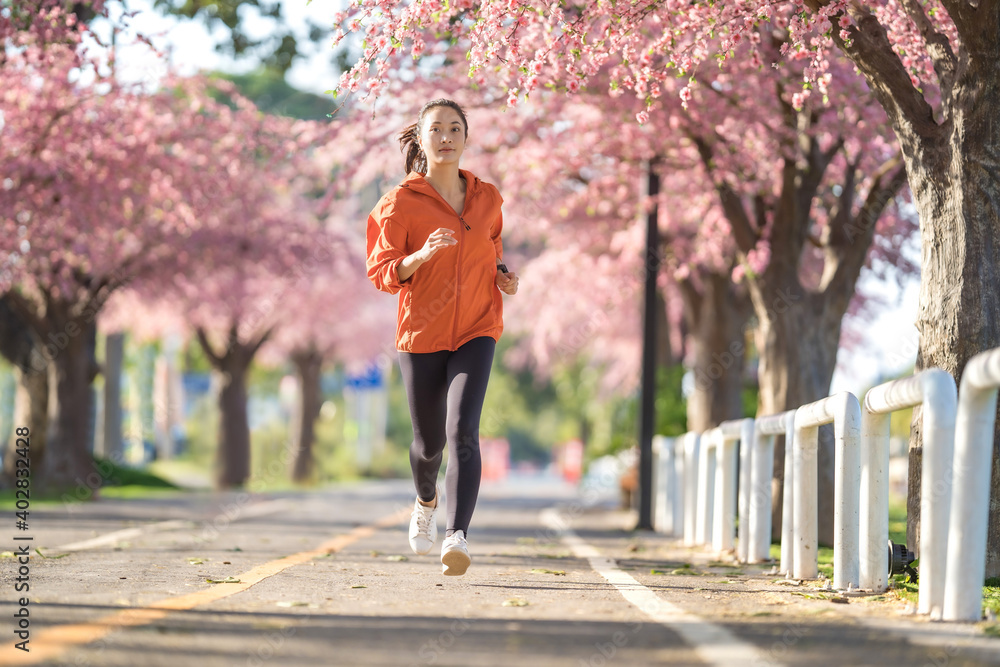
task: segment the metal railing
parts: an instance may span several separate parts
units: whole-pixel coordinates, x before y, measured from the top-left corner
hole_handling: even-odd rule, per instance
[[[859,448],[861,414],[857,398],[849,392],[842,392],[796,409],[794,421],[793,465],[794,469],[793,542],[793,576],[797,579],[817,578],[818,572],[818,466],[817,455],[819,426],[833,422],[835,433],[834,529],[833,587],[843,589],[859,586],[859,557],[858,542],[860,463]]]
[[[954,478],[950,513],[943,620],[978,621],[982,614],[982,586],[984,582],[990,494],[990,483],[997,395],[1000,384],[1000,347],[974,356],[967,364],[961,379],[958,401],[952,470]]]
[[[946,550],[948,538],[948,514],[952,490],[951,465],[956,418],[957,394],[954,379],[945,371],[933,367],[910,377],[878,385],[868,392],[865,399],[861,431],[861,466],[860,495],[863,505],[860,520],[860,587],[878,592],[886,591],[888,583],[887,555],[890,416],[892,412],[922,404],[923,457],[921,467],[921,532],[919,548],[920,564],[918,611],[940,619],[944,595]]]
[[[940,369],[928,369],[913,376],[879,385],[866,394],[863,411],[855,395],[845,391],[782,413],[751,419],[730,420],[702,434],[689,432],[675,438],[655,439],[655,529],[681,537],[686,546],[710,545],[717,552],[735,550],[739,561],[754,563],[769,561],[775,436],[785,435],[784,476],[780,571],[799,580],[818,576],[818,428],[833,422],[835,434],[833,586],[838,589],[861,588],[879,593],[888,587],[888,504],[889,420],[892,412],[922,404],[924,455],[922,464],[919,612],[950,621],[978,621],[982,614],[982,588],[985,572],[993,440],[1000,375],[1000,348],[974,356],[966,365],[959,392],[951,375]]]
[[[775,440],[777,435],[786,435],[786,461],[791,461],[791,444],[793,435],[794,411],[790,410],[779,414],[759,418],[753,422],[753,441],[752,452],[749,463],[750,471],[749,489],[750,495],[748,511],[748,544],[743,561],[751,563],[769,561],[772,523],[772,500],[771,481],[773,476]],[[791,500],[789,467],[787,465],[784,491],[785,503]]]

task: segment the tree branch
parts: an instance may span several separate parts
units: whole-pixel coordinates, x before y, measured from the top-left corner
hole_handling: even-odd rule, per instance
[[[767,215],[769,208],[765,199],[760,193],[754,196],[753,202],[754,206],[758,237],[762,235],[767,225]]]
[[[215,352],[211,344],[208,339],[205,331],[202,327],[198,326],[195,330],[200,344],[203,350],[210,361],[216,368],[221,370],[223,365],[223,358]]]
[[[683,307],[686,318],[694,330],[699,326],[699,315],[700,311],[697,305],[701,300],[701,294],[696,290],[690,277],[676,281],[681,294]]]
[[[709,178],[715,186],[725,215],[728,220],[738,247],[744,253],[749,253],[757,243],[758,236],[754,228],[739,196],[725,179],[716,180],[714,173],[712,149],[704,139],[688,129],[687,134],[697,148]]]
[[[7,293],[8,298],[8,302],[12,309],[28,326],[40,340],[44,340],[45,336],[49,331],[49,328],[45,320],[36,313],[29,300],[27,299],[14,288]]]
[[[843,235],[846,227],[851,223],[851,212],[856,193],[857,183],[858,167],[861,161],[861,154],[853,163],[849,162],[845,171],[844,182],[840,196],[835,198],[834,206],[830,210],[830,222],[826,236],[826,243],[836,247],[842,245],[842,241],[839,237]]]
[[[32,332],[29,325],[11,303],[11,291],[0,296],[0,355],[19,368],[24,372],[30,372],[31,352],[35,345],[36,336]]]
[[[865,202],[852,222],[855,226],[865,229],[869,236],[873,236],[876,224],[885,208],[907,182],[907,175],[900,155],[896,155],[881,166],[875,173],[873,183]]]
[[[855,64],[865,77],[874,94],[887,113],[901,141],[922,143],[939,141],[942,136],[942,127],[935,121],[933,109],[920,91],[915,88],[908,73],[889,41],[885,28],[874,15],[859,3],[852,3],[849,12],[856,25],[848,26],[849,42],[842,41],[838,30],[834,30],[832,36],[836,44]],[[811,8],[816,9],[825,4],[825,0],[805,0]]]
[[[798,179],[799,183],[798,190],[801,200],[802,210],[809,211],[811,202],[815,197],[820,185],[829,166],[835,156],[843,147],[845,140],[843,136],[839,136],[827,151],[820,151],[818,138],[811,135],[808,139],[808,149],[805,156],[806,160],[806,168],[799,171]]]
[[[114,292],[128,284],[138,273],[131,273],[132,267],[144,259],[149,259],[145,245],[136,252],[123,260],[114,272],[99,279],[89,278],[85,281],[78,278],[88,290],[89,298],[85,308],[92,308],[95,312],[100,310]]]
[[[843,146],[845,137],[841,136],[825,151],[820,150],[818,138],[808,133],[808,127],[814,119],[810,118],[810,122],[798,122],[799,142],[802,147],[802,162],[796,161],[791,179],[787,177],[783,183],[783,188],[792,188],[786,198],[794,202],[793,207],[788,213],[787,227],[794,244],[789,250],[797,263],[812,230],[812,205],[828,168],[833,159]]]
[[[271,337],[275,330],[274,326],[267,329],[258,339],[258,340],[247,345],[247,350],[248,360],[252,359],[262,345]]]
[[[864,203],[848,225],[841,227],[831,234],[829,251],[835,253],[835,268],[824,276],[821,288],[824,295],[844,295],[853,293],[854,287],[874,237],[876,224],[884,211],[906,182],[906,172],[901,157],[897,155],[884,163],[876,172],[870,189]]]
[[[984,26],[996,26],[997,3],[988,1],[974,3],[967,0],[942,0],[942,4],[955,24],[962,42],[970,53],[974,53],[980,50],[977,43],[984,35],[989,39],[995,39],[995,32],[980,29]],[[987,11],[991,11],[994,15],[990,17],[982,15]]]

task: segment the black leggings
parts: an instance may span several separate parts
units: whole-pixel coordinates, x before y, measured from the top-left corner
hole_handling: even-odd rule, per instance
[[[425,502],[433,501],[445,444],[449,443],[449,457],[445,478],[445,493],[447,501],[447,536],[460,529],[466,533],[478,498],[482,468],[479,440],[479,424],[495,348],[495,341],[489,337],[478,337],[464,344],[455,351],[441,351],[429,353],[399,353],[401,373],[408,399],[414,438],[410,450],[410,461],[418,497]]]

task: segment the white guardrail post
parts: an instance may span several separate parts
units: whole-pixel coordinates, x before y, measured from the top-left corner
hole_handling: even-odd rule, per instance
[[[689,432],[681,436],[683,451],[684,479],[683,490],[683,543],[687,546],[693,546],[698,544],[696,537],[698,521],[698,482],[700,478],[700,447],[701,433]]]
[[[758,563],[769,560],[772,522],[772,484],[774,461],[775,436],[785,434],[793,426],[794,410],[789,411],[756,419],[753,423],[752,453],[747,467],[749,479],[747,484],[748,494],[747,521],[741,511],[740,526],[748,523],[747,540],[747,552],[740,552],[745,562]],[[741,482],[742,484],[744,464],[741,445]],[[741,530],[739,540],[741,545],[744,540]],[[791,524],[790,512],[787,521]]]
[[[794,568],[795,539],[795,519],[794,515],[795,499],[794,447],[795,437],[794,410],[792,410],[792,418],[786,422],[784,469],[782,505],[782,520],[780,550],[780,561],[779,570],[788,577],[792,577]]]
[[[673,521],[673,506],[676,502],[676,480],[672,479],[674,444],[674,438],[659,435],[655,435],[652,440],[653,460],[653,478],[652,487],[654,491],[653,504],[653,527],[656,532],[668,534],[673,534],[674,530]]]
[[[739,473],[737,514],[738,518],[737,531],[737,557],[739,562],[748,562],[750,547],[750,507],[752,495],[751,475],[752,471],[752,462],[757,455],[754,446],[754,419],[750,418],[739,420],[740,427],[739,438]]]
[[[890,417],[892,412],[922,404],[923,453],[920,511],[921,519],[918,612],[940,619],[943,605],[948,537],[949,508],[952,491],[951,469],[956,418],[957,394],[954,379],[945,370],[930,368],[910,377],[885,383],[872,388],[865,397],[861,434],[861,462],[860,497],[862,501],[860,520],[860,587],[877,592],[886,591],[888,582],[888,484]]]
[[[1000,384],[1000,347],[974,356],[966,365],[960,383],[955,434],[953,468],[954,480],[950,513],[943,618],[947,621],[979,621],[982,614],[982,587],[984,582],[990,494],[990,483],[997,395]]]
[[[794,552],[793,575],[795,579],[814,579],[818,573],[818,516],[817,467],[818,427],[833,421],[835,432],[834,547],[834,573],[833,586],[838,589],[859,586],[859,500],[860,466],[859,448],[861,412],[857,398],[849,392],[840,393],[800,407],[795,411],[794,464]]]
[[[653,487],[655,492],[653,520],[654,530],[668,535],[681,536],[683,532],[683,513],[685,501],[684,464],[684,440],[687,434],[676,437],[657,435],[653,438],[654,463],[653,468],[654,476]]]
[[[744,428],[744,420],[731,420],[721,423],[717,429],[713,429],[716,433],[716,453],[714,516],[712,524],[712,548],[717,552],[725,552],[734,549],[737,508],[737,469],[738,463],[737,446]]]
[[[673,467],[671,471],[674,486],[673,503],[671,507],[671,523],[672,527],[671,535],[682,538],[684,530],[684,516],[686,497],[685,474],[685,439],[687,434],[672,438],[673,462]]]
[[[697,502],[695,536],[695,544],[704,545],[708,543],[712,535],[712,529],[716,460],[715,452],[720,434],[717,428],[712,428],[701,435],[698,456],[697,494]]]

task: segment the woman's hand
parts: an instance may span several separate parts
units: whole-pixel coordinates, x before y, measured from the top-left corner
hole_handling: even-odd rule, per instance
[[[504,273],[498,269],[496,273],[496,284],[499,289],[506,294],[511,295],[516,294],[518,287],[518,278],[515,272]]]
[[[397,268],[398,277],[400,282],[404,282],[414,274],[418,268],[433,257],[439,250],[456,244],[458,240],[454,239],[454,230],[443,228],[438,228],[427,239],[421,249],[404,258]]]
[[[455,231],[447,228],[439,228],[430,235],[421,249],[414,254],[421,263],[425,262],[432,258],[437,252],[443,248],[457,244],[457,240],[454,237]]]

